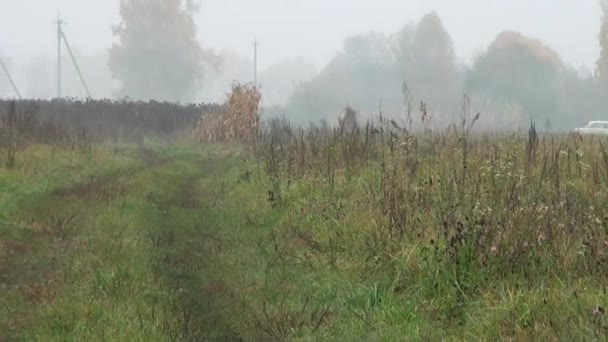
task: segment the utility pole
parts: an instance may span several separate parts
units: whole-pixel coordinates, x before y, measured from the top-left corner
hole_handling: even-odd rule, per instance
[[[88,87],[85,81],[79,66],[74,55],[67,39],[63,30],[63,26],[67,23],[58,14],[56,23],[57,27],[57,86],[58,98],[61,98],[62,79],[61,46],[62,39],[65,44],[70,57],[80,79],[82,85],[88,97],[88,98],[92,98]]]
[[[257,49],[259,45],[259,44],[256,37],[254,40],[253,46],[254,48],[254,86],[257,90],[258,85],[257,78]]]
[[[88,98],[92,98],[88,87],[84,79],[81,71],[73,53],[66,37],[63,31],[61,31],[61,37],[62,37],[72,61],[75,68],[77,72],[84,89],[88,97]]]
[[[11,85],[14,91],[19,99],[22,99],[21,93],[19,91],[14,81],[9,72],[9,71],[1,57],[0,58],[0,65],[7,77],[9,82]]]
[[[57,64],[58,62],[57,69],[57,86],[58,98],[61,98],[61,49],[62,31],[62,27],[65,23],[66,24],[60,16],[58,13],[56,22],[57,28]]]

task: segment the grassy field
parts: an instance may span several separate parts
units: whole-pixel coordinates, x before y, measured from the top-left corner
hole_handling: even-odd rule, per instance
[[[139,146],[96,145],[87,153],[35,144],[18,153],[15,169],[0,168],[0,308],[0,340],[82,340],[86,341],[275,340],[392,341],[399,340],[518,340],[605,341],[608,327],[604,309],[608,303],[608,156],[600,140],[528,135],[480,136],[452,133],[409,135],[405,130],[367,127],[349,133],[316,129],[297,131],[277,125],[259,138],[252,154],[239,147],[147,142]]]
[[[215,186],[212,182],[228,161],[199,153],[187,148],[155,147],[97,147],[88,155],[66,150],[52,151],[46,146],[32,146],[20,154],[22,159],[13,171],[0,170],[0,181],[2,185],[1,210],[4,216],[0,228],[2,282],[0,340],[88,340],[139,341],[192,339],[219,331],[214,311],[206,308],[210,298],[198,292],[205,286],[205,237],[209,232],[206,212]]]

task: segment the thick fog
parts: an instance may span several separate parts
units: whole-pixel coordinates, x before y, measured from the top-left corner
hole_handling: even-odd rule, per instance
[[[389,114],[398,115],[402,108],[402,83],[406,81],[414,101],[426,100],[439,120],[455,117],[463,93],[471,95],[475,108],[489,113],[488,125],[506,125],[523,122],[531,117],[543,122],[548,128],[582,124],[573,111],[599,112],[599,101],[587,82],[592,77],[600,52],[599,36],[602,14],[599,0],[465,0],[461,1],[443,0],[202,0],[195,21],[199,45],[222,62],[219,67],[209,65],[204,68],[201,81],[190,101],[221,101],[233,81],[249,82],[253,80],[253,40],[258,40],[258,79],[268,113],[283,114],[298,122],[331,118],[341,106],[348,104],[366,114],[384,108]],[[56,27],[54,23],[58,14],[67,22],[64,31],[94,98],[116,97],[119,85],[112,75],[109,65],[109,51],[114,40],[111,26],[120,23],[119,0],[0,0],[0,54],[24,97],[50,98],[56,96]],[[494,84],[493,80],[505,76],[493,70],[503,66],[488,49],[503,31],[513,31],[493,46],[515,41],[533,44],[539,56],[558,55],[554,59],[555,69],[533,80],[540,86],[550,81],[560,83],[528,98],[512,84]],[[64,47],[63,52],[63,96],[82,97],[86,95]],[[453,65],[443,69],[425,62],[425,53],[432,50],[445,52]],[[14,96],[4,74],[0,71],[0,97]],[[521,70],[539,70],[515,53],[508,61],[521,63]],[[434,43],[446,31],[445,49]],[[568,93],[572,103],[564,103],[564,92]],[[555,103],[538,99],[556,97]]]

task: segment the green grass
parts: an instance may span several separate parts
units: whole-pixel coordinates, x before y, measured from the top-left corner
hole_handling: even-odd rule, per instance
[[[204,269],[192,268],[189,234],[204,222],[203,190],[197,186],[206,177],[211,177],[227,161],[219,159],[217,164],[188,148],[166,148],[155,150],[153,159],[148,151],[144,158],[136,148],[113,151],[99,146],[99,156],[88,160],[83,156],[64,151],[60,158],[42,158],[41,146],[22,152],[23,166],[11,171],[3,170],[0,179],[11,186],[5,193],[4,208],[8,208],[9,219],[3,222],[1,241],[3,246],[2,260],[7,272],[3,284],[6,290],[0,298],[5,309],[2,313],[2,337],[17,337],[27,340],[101,340],[134,341],[168,340],[213,334],[214,330],[200,323],[203,319],[202,310],[207,299],[196,294],[193,298],[201,303],[194,303],[184,298],[189,286],[200,286],[194,278],[204,276]],[[202,231],[197,231],[199,241],[204,235]],[[184,310],[194,310],[189,317]]]
[[[393,255],[374,255],[378,248],[365,233],[375,225],[372,213],[355,206],[363,189],[346,182],[336,185],[334,199],[328,199],[324,187],[310,186],[315,180],[305,179],[293,183],[288,190],[284,190],[282,202],[274,207],[267,201],[266,194],[273,184],[263,172],[254,172],[250,181],[241,183],[228,193],[221,206],[227,213],[236,212],[240,214],[221,217],[223,240],[239,242],[226,245],[223,254],[215,262],[234,272],[222,275],[224,283],[232,285],[237,302],[246,303],[247,310],[236,310],[232,316],[245,329],[242,334],[254,340],[265,338],[319,340],[500,340],[510,337],[520,340],[542,340],[557,337],[561,340],[603,340],[607,327],[605,318],[591,314],[597,306],[604,306],[608,299],[602,277],[574,276],[570,274],[546,274],[528,279],[521,274],[507,278],[470,270],[471,283],[477,283],[476,290],[458,289],[465,285],[444,262],[426,261],[425,241],[403,241]],[[336,219],[336,202],[345,207],[345,218]],[[250,164],[248,170],[255,170],[257,166]]]
[[[350,145],[337,143],[332,150],[318,140],[322,152],[315,156],[292,142],[276,154],[268,149],[255,158],[239,153],[239,147],[149,143],[143,148],[98,146],[89,154],[36,145],[20,153],[15,170],[0,169],[1,234],[3,275],[1,297],[0,338],[47,341],[62,340],[158,341],[191,340],[320,340],[324,341],[467,340],[604,340],[608,331],[606,316],[592,313],[598,307],[608,305],[605,250],[577,249],[584,237],[593,236],[601,244],[606,237],[595,216],[602,218],[607,198],[603,189],[595,190],[591,171],[578,171],[575,165],[589,164],[601,170],[599,149],[593,144],[576,146],[586,155],[582,161],[566,160],[556,170],[551,158],[543,171],[543,156],[554,156],[550,143],[541,146],[526,183],[511,183],[524,172],[521,141],[497,137],[500,152],[492,170],[486,167],[493,150],[474,143],[469,154],[470,177],[464,192],[457,182],[463,176],[461,146],[445,142],[429,154],[422,142],[414,154],[386,151],[386,159],[378,160],[382,146],[348,155]],[[478,246],[466,235],[457,246],[443,236],[443,221],[449,219],[449,235],[457,234],[457,221],[465,222],[465,217],[504,222],[510,233]],[[537,230],[552,216],[557,226],[572,217],[587,229],[571,236],[562,229],[537,244]],[[540,203],[550,208],[538,214],[499,211],[510,203],[512,184],[519,195],[516,209]],[[558,195],[554,187],[558,171],[570,173]],[[553,198],[572,198],[567,215]],[[490,178],[498,172],[511,175],[499,183]],[[516,248],[525,242],[535,245],[531,252]],[[541,185],[538,197],[531,189],[537,180]]]

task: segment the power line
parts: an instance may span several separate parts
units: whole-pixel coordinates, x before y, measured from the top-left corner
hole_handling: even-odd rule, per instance
[[[4,62],[0,56],[0,65],[4,71],[8,79],[8,80],[19,99],[22,99],[21,93],[19,91]]]
[[[65,44],[74,66],[76,70],[85,91],[88,97],[88,98],[92,98],[91,94],[88,87],[87,86],[80,69],[76,60],[73,54],[67,39],[63,31],[62,30],[61,35]]]
[[[63,26],[67,23],[58,15],[56,22],[57,28],[57,58],[58,62],[57,69],[57,85],[58,97],[61,98],[62,77],[61,52],[61,40],[65,43],[66,47],[72,62],[76,70],[82,85],[88,97],[88,98],[92,98],[91,94],[82,74],[81,70],[78,64],[63,30]]]

